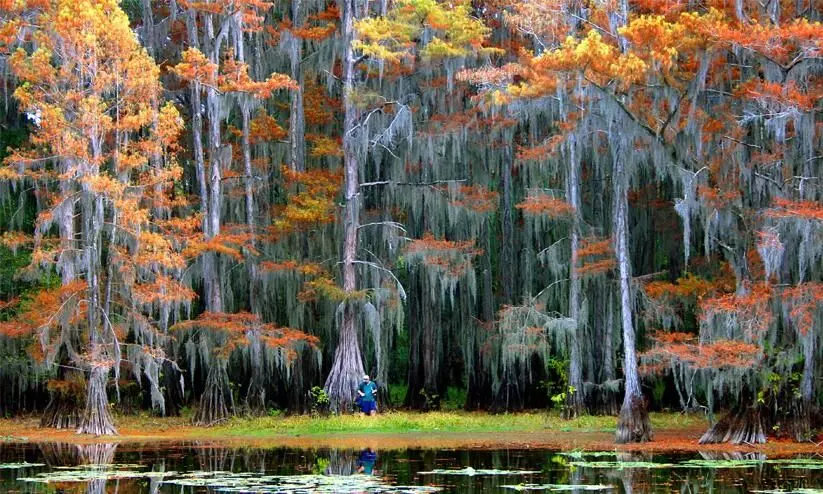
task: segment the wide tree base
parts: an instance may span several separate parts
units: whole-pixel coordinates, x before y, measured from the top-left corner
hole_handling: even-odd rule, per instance
[[[586,407],[582,396],[580,395],[581,391],[576,393],[567,395],[566,403],[563,409],[562,416],[565,420],[570,420],[586,414]]]
[[[343,321],[340,332],[339,339],[331,369],[324,385],[324,389],[330,400],[331,411],[335,413],[345,413],[354,407],[358,387],[364,374],[362,359],[353,317],[353,308],[350,302],[343,302],[347,304],[343,309]]]
[[[791,439],[797,442],[805,442],[813,440],[813,423],[816,422],[815,418],[817,414],[812,403],[799,398],[790,399],[790,404],[779,410],[783,413],[778,414],[776,426],[770,428],[777,436]]]
[[[620,411],[615,438],[615,442],[619,444],[647,442],[653,440],[653,435],[651,426],[645,401],[641,396],[629,398],[629,402],[624,402],[623,406]]]
[[[206,388],[201,397],[199,407],[193,419],[194,425],[205,426],[211,426],[227,420],[231,417],[230,406],[233,411],[233,407],[232,397],[229,390],[229,384],[227,372],[225,367],[226,363],[218,360],[214,362],[210,369],[207,377]],[[228,401],[226,398],[228,394]]]
[[[97,436],[106,435],[117,435],[117,434],[110,411],[106,387],[108,378],[109,368],[100,366],[92,368],[89,379],[86,402],[86,406],[80,426],[77,431],[80,434],[92,434]]]
[[[766,442],[765,429],[759,406],[750,406],[732,411],[703,434],[699,441],[700,444],[715,444],[720,443],[743,444],[762,444]]]
[[[58,392],[54,392],[45,410],[40,422],[41,427],[61,429],[75,429],[79,426],[81,417],[80,408],[75,398],[67,396]]]
[[[611,380],[600,384],[586,383],[585,389],[586,405],[589,413],[596,415],[616,416],[620,413],[622,396],[622,380]]]

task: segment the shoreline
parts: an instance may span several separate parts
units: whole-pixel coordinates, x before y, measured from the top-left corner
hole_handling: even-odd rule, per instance
[[[823,446],[813,443],[798,443],[774,439],[763,445],[697,444],[706,426],[687,419],[682,426],[663,425],[656,428],[654,440],[648,443],[617,445],[613,443],[613,431],[607,430],[612,417],[596,418],[594,425],[602,425],[599,430],[572,422],[560,429],[549,416],[546,426],[524,429],[517,420],[526,418],[525,423],[546,415],[526,415],[514,414],[502,416],[467,414],[453,414],[468,421],[480,419],[499,422],[500,430],[471,430],[488,424],[469,423],[462,431],[459,423],[449,422],[451,430],[440,430],[436,427],[411,430],[380,430],[390,428],[398,418],[426,420],[428,414],[415,414],[400,412],[374,418],[350,416],[344,418],[314,419],[309,417],[281,418],[234,419],[228,424],[208,428],[192,426],[187,418],[118,417],[119,436],[104,436],[78,435],[73,430],[41,428],[37,417],[0,419],[0,441],[3,445],[66,442],[78,444],[117,443],[124,447],[136,446],[153,447],[183,443],[214,447],[244,448],[355,449],[369,447],[379,450],[426,449],[514,449],[619,451],[645,453],[708,452],[735,453],[759,452],[774,457],[802,454],[823,454]],[[345,430],[315,431],[321,426],[336,426]],[[433,417],[453,416],[441,413]]]

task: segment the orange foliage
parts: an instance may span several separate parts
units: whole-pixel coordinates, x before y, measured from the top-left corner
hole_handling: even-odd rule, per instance
[[[527,197],[524,202],[516,205],[517,208],[522,210],[525,214],[546,216],[552,218],[565,218],[575,215],[575,208],[570,204],[562,199],[558,199],[547,194],[541,194],[539,195],[532,195]]]
[[[164,275],[158,275],[154,282],[146,283],[139,283],[134,286],[132,295],[135,301],[140,304],[168,304],[177,305],[190,302],[197,297],[196,293],[190,288],[184,285],[178,281]]]
[[[280,168],[285,183],[290,189],[299,191],[289,194],[287,205],[275,207],[272,212],[276,218],[272,227],[272,233],[276,235],[296,230],[305,229],[320,224],[326,224],[334,221],[336,205],[335,201],[342,181],[341,173],[327,170],[312,170],[303,172],[292,170],[284,166]]]
[[[309,154],[313,157],[317,158],[326,157],[332,157],[339,158],[343,156],[342,140],[334,139],[323,135],[315,134],[306,134],[306,140],[313,144]]]
[[[611,239],[607,238],[605,239],[601,239],[597,237],[589,237],[581,240],[577,253],[578,257],[581,258],[595,256],[601,256],[606,255],[611,256],[614,252]]]
[[[816,315],[823,306],[823,283],[815,282],[801,284],[784,290],[780,295],[789,308],[789,315],[796,328],[801,334],[806,335],[814,328]]]
[[[226,92],[240,92],[250,94],[257,98],[269,98],[274,92],[282,89],[299,90],[297,83],[288,76],[283,74],[273,73],[264,81],[253,81],[248,73],[248,64],[237,61],[234,57],[233,51],[229,50],[226,55],[220,75],[217,78],[217,84],[220,90]]]
[[[281,27],[290,31],[295,36],[299,38],[314,41],[319,41],[329,37],[337,30],[337,22],[340,18],[340,13],[338,8],[334,3],[327,5],[326,9],[318,13],[307,16],[305,23],[301,26],[296,28],[292,26],[290,22],[286,22],[282,23]]]
[[[284,140],[288,135],[287,130],[280,126],[275,119],[266,113],[264,109],[260,109],[250,123],[249,141],[251,145],[261,144],[266,142]]]
[[[249,344],[251,339],[258,337],[263,345],[269,348],[287,350],[290,358],[294,358],[294,352],[298,345],[307,345],[314,348],[319,344],[319,339],[302,331],[286,327],[280,327],[272,323],[263,323],[257,315],[248,312],[226,313],[204,312],[197,319],[183,322],[175,325],[171,328],[177,331],[186,330],[209,331],[223,336],[225,342],[216,349],[216,353],[219,358],[227,358],[235,349]]]
[[[303,89],[304,116],[306,124],[313,125],[324,125],[334,122],[334,113],[340,106],[340,102],[328,96],[324,88],[320,85],[312,78],[307,78],[304,84]]]
[[[711,282],[693,274],[688,273],[683,277],[678,278],[675,283],[660,281],[654,281],[648,282],[645,286],[646,294],[653,299],[676,298],[698,300],[702,299],[704,296],[717,290],[717,289]]]
[[[547,139],[541,144],[530,147],[520,147],[517,151],[516,158],[521,161],[542,161],[548,158],[556,155],[564,141],[566,136],[562,135],[556,135]]]
[[[672,362],[686,365],[691,368],[697,369],[750,368],[758,364],[763,355],[761,348],[756,345],[732,340],[720,340],[708,343],[699,343],[696,336],[692,334],[675,332],[671,333],[659,332],[652,336],[656,346],[641,355],[643,365],[641,369],[644,373],[660,372],[668,369]]]
[[[497,210],[498,194],[481,186],[461,186],[460,191],[462,198],[451,201],[452,206],[468,209],[477,213],[484,214]]]
[[[759,283],[753,286],[748,286],[743,294],[732,293],[719,295],[702,299],[700,306],[701,312],[700,316],[702,321],[709,323],[714,316],[722,315],[734,317],[737,324],[745,337],[754,340],[762,336],[769,327],[773,319],[773,314],[769,307],[769,301],[772,295],[771,285]]]
[[[766,211],[766,215],[773,218],[804,220],[823,221],[823,205],[814,201],[793,201],[779,197],[774,198],[774,207]]]
[[[32,243],[32,237],[21,232],[13,231],[8,231],[0,235],[0,244],[15,253],[22,247]]]
[[[466,274],[472,267],[472,262],[475,257],[482,254],[482,250],[475,247],[473,240],[463,241],[453,241],[436,239],[431,233],[426,233],[422,238],[411,241],[406,249],[406,254],[411,257],[420,258],[423,264],[447,276],[458,278]]]
[[[281,262],[265,261],[260,263],[259,267],[261,271],[280,272],[289,271],[299,273],[308,276],[317,276],[325,273],[325,269],[320,265],[316,263],[300,263],[294,260],[288,260]]]

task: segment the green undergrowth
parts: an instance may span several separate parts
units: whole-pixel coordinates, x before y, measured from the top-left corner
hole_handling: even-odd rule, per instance
[[[584,416],[567,421],[555,413],[528,412],[509,414],[472,413],[456,411],[420,413],[416,412],[392,411],[373,417],[365,417],[358,415],[345,415],[325,417],[299,416],[278,416],[247,418],[235,418],[226,424],[209,429],[206,434],[225,436],[246,436],[259,437],[284,434],[290,435],[341,433],[367,433],[372,432],[391,433],[424,432],[534,432],[538,431],[585,432],[614,432],[616,424],[616,417],[604,416]],[[654,413],[650,415],[653,427],[661,429],[681,429],[705,424],[705,420],[700,416]]]

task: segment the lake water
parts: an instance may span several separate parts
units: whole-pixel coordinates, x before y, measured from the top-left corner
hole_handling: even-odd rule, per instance
[[[419,450],[382,451],[372,449],[352,450],[223,447],[196,443],[102,444],[98,445],[0,443],[0,492],[109,493],[155,493],[258,492],[262,493],[333,492],[403,493],[436,492],[472,493],[477,492],[655,492],[697,493],[774,492],[823,493],[823,456],[787,459],[770,459],[758,454],[647,454],[562,452],[542,450]]]

